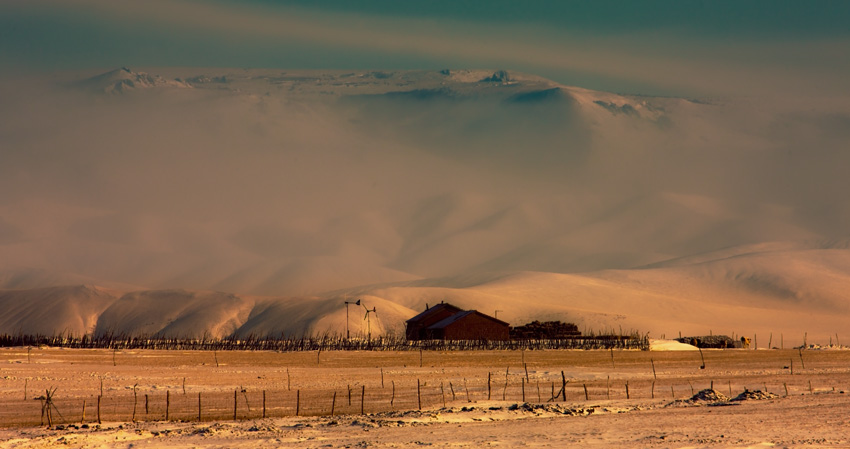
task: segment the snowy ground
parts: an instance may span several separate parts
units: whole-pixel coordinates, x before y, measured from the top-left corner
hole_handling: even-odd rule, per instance
[[[166,351],[118,352],[98,351],[11,348],[0,350],[1,448],[66,447],[464,447],[496,446],[561,447],[840,447],[850,445],[850,401],[845,393],[850,386],[850,351],[744,350],[704,351],[705,365],[696,351],[562,351],[427,353],[416,353],[347,352],[282,354],[262,352],[219,353]],[[336,416],[283,416],[263,419],[258,416],[257,401],[247,419],[242,408],[239,420],[223,419],[202,422],[106,420],[97,425],[90,407],[85,428],[66,405],[67,422],[52,426],[10,426],[10,416],[22,413],[23,382],[27,384],[29,399],[50,386],[58,388],[56,396],[71,401],[92,397],[104,378],[104,397],[126,395],[133,384],[150,395],[167,390],[176,398],[184,394],[182,379],[186,377],[186,396],[232,392],[235,386],[253,392],[276,385],[316,393],[338,392],[342,399],[347,389],[387,392],[393,382],[400,398],[420,381],[428,397],[422,411],[410,400],[391,411],[381,404],[387,397],[367,392],[366,414],[360,415],[358,407],[339,398]],[[436,393],[438,386],[467,381],[471,400],[460,393],[444,406]],[[560,388],[561,370],[567,381],[567,400],[547,401],[552,381]],[[487,401],[485,384],[489,372],[493,378],[492,399]],[[542,402],[537,400],[536,385],[545,385]],[[519,397],[521,385],[526,385],[526,403]],[[529,384],[522,383],[527,365]],[[502,390],[507,376],[510,388]],[[387,386],[381,389],[381,373]],[[624,386],[630,384],[628,399]]]

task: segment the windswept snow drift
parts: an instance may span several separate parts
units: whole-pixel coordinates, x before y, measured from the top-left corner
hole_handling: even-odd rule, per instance
[[[847,176],[850,111],[833,104],[800,111],[783,102],[640,97],[592,91],[510,71],[301,71],[175,68],[138,70],[123,68],[105,73],[0,86],[0,190],[0,285],[3,301],[15,310],[0,321],[3,332],[125,332],[182,336],[344,332],[344,298],[366,296],[379,307],[372,333],[397,332],[403,320],[431,303],[446,300],[520,324],[535,319],[571,320],[589,329],[633,329],[659,336],[676,332],[779,333],[829,336],[846,330],[848,271],[847,223],[850,218]],[[64,294],[42,288],[81,284],[102,286],[87,293]],[[347,323],[361,333],[362,316]],[[50,303],[50,294],[71,299]]]

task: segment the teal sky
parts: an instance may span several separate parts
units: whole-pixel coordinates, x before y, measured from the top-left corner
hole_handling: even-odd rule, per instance
[[[803,2],[791,1],[538,1],[534,2],[453,0],[419,1],[368,0],[355,2],[343,0],[236,1],[156,0],[141,2],[103,0],[0,2],[0,69],[8,73],[110,68],[121,66],[269,67],[291,69],[383,69],[500,68],[534,73],[568,84],[620,92],[678,95],[772,94],[790,91],[802,96],[847,95],[846,79],[850,76],[850,2],[836,1]]]

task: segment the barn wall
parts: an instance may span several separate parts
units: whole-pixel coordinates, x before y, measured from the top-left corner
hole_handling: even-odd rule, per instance
[[[421,340],[435,337],[425,334],[425,329],[430,326],[451,316],[457,313],[460,310],[452,307],[447,307],[433,306],[436,307],[440,307],[440,309],[436,310],[419,321],[407,323],[406,336],[407,340]]]
[[[443,329],[442,338],[448,340],[509,340],[509,326],[495,322],[477,313],[473,313],[462,318],[450,324]]]

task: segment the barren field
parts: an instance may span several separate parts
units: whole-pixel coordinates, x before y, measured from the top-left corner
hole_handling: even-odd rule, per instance
[[[68,350],[53,348],[0,348],[0,448],[65,446],[84,447],[472,447],[484,446],[581,447],[833,447],[850,445],[850,350],[704,350],[704,366],[699,352],[615,351],[322,352],[314,353]],[[52,392],[49,428],[42,413],[47,392]]]

